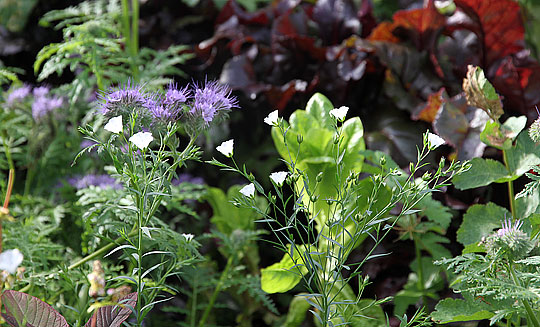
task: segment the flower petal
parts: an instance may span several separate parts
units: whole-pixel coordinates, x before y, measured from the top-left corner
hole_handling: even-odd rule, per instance
[[[152,133],[148,132],[138,132],[129,138],[129,141],[136,145],[139,149],[143,150],[148,147],[148,146],[152,141],[153,140]]]
[[[216,147],[217,152],[218,151],[227,157],[232,157],[234,148],[234,140],[232,139],[222,143],[222,144]]]
[[[240,193],[247,197],[253,197],[255,193],[255,188],[253,183],[250,183],[239,190]]]
[[[122,115],[111,118],[108,122],[104,127],[104,129],[110,132],[115,133],[121,133],[123,130]]]
[[[280,171],[278,172],[274,172],[270,174],[270,178],[276,185],[281,187],[286,178],[288,174],[288,172]]]

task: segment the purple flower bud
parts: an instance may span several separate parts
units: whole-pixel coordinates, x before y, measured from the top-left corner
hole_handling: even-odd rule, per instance
[[[101,114],[108,116],[114,116],[131,111],[135,107],[142,107],[146,105],[147,100],[142,92],[142,86],[138,85],[134,85],[130,80],[122,88],[116,89],[112,89],[99,95],[102,100],[100,108]]]
[[[63,102],[62,98],[57,97],[49,98],[45,96],[38,96],[37,98],[36,96],[32,105],[32,114],[33,118],[37,121],[48,113],[62,106]]]
[[[95,186],[103,188],[109,187],[115,189],[121,189],[122,185],[119,182],[109,175],[103,174],[95,175],[97,174],[87,174],[89,175],[79,176],[73,177],[68,179],[68,183],[72,186],[77,189],[82,189],[86,188],[90,186]]]
[[[39,87],[34,88],[33,93],[34,97],[42,97],[46,96],[49,92],[50,91],[49,87],[43,86]]]

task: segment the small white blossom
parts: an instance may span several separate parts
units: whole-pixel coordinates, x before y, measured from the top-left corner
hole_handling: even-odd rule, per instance
[[[280,171],[278,172],[274,172],[270,174],[270,178],[277,186],[281,187],[286,178],[288,174],[288,172]]]
[[[250,183],[239,190],[240,193],[247,197],[253,197],[255,193],[255,188],[253,183]]]
[[[271,112],[264,120],[265,123],[271,126],[275,126],[278,125],[278,118],[279,120],[278,114],[278,110],[274,110],[276,111]]]
[[[217,152],[218,151],[227,157],[232,157],[233,153],[234,140],[232,139],[222,143],[222,144],[216,147]]]
[[[10,274],[14,274],[16,271],[18,267],[22,262],[23,260],[23,256],[21,252],[17,249],[11,249],[9,250],[3,251],[0,255],[0,270],[4,270],[10,273]]]
[[[194,237],[194,235],[189,233],[189,234],[184,233],[180,234],[185,238],[186,242],[190,242]]]
[[[121,133],[123,130],[122,116],[120,115],[121,116],[114,117],[110,119],[104,127],[104,129],[110,132],[115,133]]]
[[[434,150],[435,149],[441,145],[445,144],[445,143],[444,139],[443,139],[437,135],[429,132],[427,136],[428,146],[430,150]]]
[[[341,122],[343,122],[346,116],[349,109],[349,108],[345,106],[341,106],[340,108],[336,108],[329,111],[330,115],[334,117],[336,119]]]
[[[129,138],[129,141],[136,145],[139,149],[143,150],[148,147],[148,146],[152,141],[153,140],[152,133],[148,132],[138,132]]]

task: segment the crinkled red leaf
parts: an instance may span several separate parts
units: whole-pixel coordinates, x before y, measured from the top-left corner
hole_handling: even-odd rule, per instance
[[[428,99],[425,104],[420,110],[413,114],[413,119],[426,121],[427,122],[432,123],[435,119],[443,102],[443,94],[446,94],[445,88],[441,88],[439,91],[429,95]]]
[[[2,295],[2,301],[6,310],[6,314],[2,313],[2,317],[12,326],[19,327],[19,323],[26,321],[28,327],[69,327],[68,323],[62,315],[48,304],[37,298],[22,292],[7,290]]]
[[[115,306],[106,306],[98,308],[91,318],[85,325],[85,327],[119,327],[130,315],[137,302],[137,292],[133,292],[119,300],[119,304]]]

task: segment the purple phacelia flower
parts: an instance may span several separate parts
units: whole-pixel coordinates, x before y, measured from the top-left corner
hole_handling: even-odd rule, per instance
[[[190,174],[186,173],[182,173],[184,174],[179,174],[177,178],[173,178],[171,181],[171,185],[177,186],[181,184],[182,183],[189,183],[193,184],[202,185],[204,184],[204,179],[201,177],[195,177]]]
[[[8,105],[12,105],[14,102],[23,100],[23,99],[29,95],[31,91],[31,87],[28,85],[24,85],[20,87],[16,89],[15,89],[8,95],[7,102]]]
[[[103,100],[100,109],[101,113],[107,116],[115,116],[119,114],[131,112],[134,108],[141,107],[145,107],[147,99],[142,91],[142,86],[134,84],[129,80],[122,88],[116,89],[112,89],[104,93],[100,94],[100,98]]]
[[[50,90],[49,87],[43,86],[39,87],[34,88],[33,93],[34,97],[44,97],[48,94]]]
[[[50,112],[62,106],[63,102],[62,98],[56,97],[51,98],[44,96],[38,96],[37,98],[36,96],[32,105],[32,116],[36,121]]]
[[[193,115],[202,117],[205,124],[209,124],[217,114],[229,111],[233,108],[237,107],[237,99],[233,96],[231,96],[231,91],[228,86],[223,85],[216,81],[212,81],[210,82],[205,82],[205,86],[194,85],[194,98],[190,112]]]
[[[176,84],[172,82],[170,82],[168,86],[167,91],[165,95],[164,104],[170,106],[179,106],[185,103],[189,97],[190,96],[190,92],[187,87],[186,87],[182,89],[178,89]]]
[[[121,189],[122,185],[116,180],[112,177],[108,175],[104,174],[87,174],[89,175],[79,176],[73,177],[68,179],[68,183],[72,186],[78,190],[86,188],[90,186],[94,186],[102,188],[106,188]]]
[[[515,221],[515,225],[511,219],[505,219],[502,224],[502,228],[498,230],[497,231],[497,235],[500,237],[510,236],[514,235],[518,232],[521,232],[521,228],[523,224],[523,221],[519,220]]]

